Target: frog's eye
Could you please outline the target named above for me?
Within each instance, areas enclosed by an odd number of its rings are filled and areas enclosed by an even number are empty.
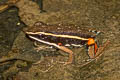
[[[92,32],[96,34],[97,35],[101,33],[101,31],[93,30],[89,30],[89,32]]]

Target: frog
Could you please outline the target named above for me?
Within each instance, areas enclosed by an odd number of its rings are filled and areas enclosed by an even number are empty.
[[[102,32],[98,31],[95,30],[91,29],[90,29],[83,27],[77,26],[79,25],[69,24],[66,25],[62,24],[51,24],[45,23],[41,21],[36,22],[33,26],[29,26],[29,28],[26,28],[23,30],[27,37],[35,42],[43,43],[44,44],[55,47],[58,49],[59,49],[69,54],[69,58],[67,62],[63,62],[65,65],[70,64],[73,62],[73,56],[74,52],[68,47],[72,46],[77,47],[86,46],[88,50],[88,52],[87,53],[90,59],[95,59],[97,54],[96,54],[98,50],[98,45],[96,40],[96,36],[100,34]]]

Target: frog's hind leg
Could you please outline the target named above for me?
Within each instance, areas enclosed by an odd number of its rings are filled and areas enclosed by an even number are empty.
[[[65,52],[69,53],[69,58],[68,62],[65,62],[65,65],[68,64],[72,63],[73,57],[73,52],[69,49],[67,47],[56,45],[58,44],[48,42],[37,38],[32,36],[28,36],[37,41],[48,45],[57,47],[59,49],[64,51]]]
[[[73,51],[69,49],[68,48],[63,46],[62,46],[57,47],[61,50],[63,50],[65,52],[69,53],[69,60],[66,62],[61,62],[59,63],[64,63],[64,65],[71,64],[73,60]]]

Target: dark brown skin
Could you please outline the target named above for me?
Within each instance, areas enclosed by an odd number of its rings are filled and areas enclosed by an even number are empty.
[[[26,32],[24,33],[29,32],[33,32],[31,33],[39,32],[43,32],[56,34],[63,35],[69,35],[76,36],[88,39],[89,38],[95,38],[95,36],[96,34],[92,32],[89,32],[89,30],[85,28],[84,29],[79,27],[80,26],[70,25],[64,25],[60,24],[56,25],[45,24],[45,23],[38,21],[40,22],[37,22],[33,25],[35,26],[29,27],[30,28],[23,30]],[[87,41],[83,40],[68,38],[59,37],[49,36],[43,35],[33,34],[35,35],[30,35],[38,38],[40,38],[42,40],[58,44],[58,43],[62,43],[62,45],[69,44],[78,44],[76,45],[80,44],[84,45]]]
[[[37,32],[52,32],[65,33],[73,33],[81,35],[79,34],[83,35],[82,34],[85,36],[86,35],[93,37],[97,36],[96,35],[95,33],[91,32],[88,31],[92,29],[84,28],[86,27],[80,28],[82,27],[74,25],[70,25],[56,24],[52,25],[48,24],[46,24],[42,22],[38,21],[40,22],[37,22],[32,26],[26,29],[23,30],[26,32],[34,32],[32,33]]]

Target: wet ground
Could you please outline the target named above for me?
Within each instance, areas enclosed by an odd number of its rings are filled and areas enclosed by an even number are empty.
[[[61,0],[63,1],[55,0],[44,0],[44,7],[45,13],[40,13],[39,6],[38,4],[30,0],[20,0],[12,7],[7,9],[3,12],[0,13],[0,80],[119,80],[120,78],[120,24],[120,1],[118,0]],[[36,52],[34,49],[33,41],[32,43],[29,39],[28,40],[22,30],[26,27],[32,26],[36,21],[42,21],[46,23],[53,24],[60,24],[58,23],[67,24],[71,24],[78,25],[82,28],[84,27],[93,28],[102,31],[103,33],[97,37],[97,41],[98,39],[100,43],[100,45],[102,45],[109,39],[110,43],[105,49],[102,53],[104,54],[96,61],[94,61],[84,66],[81,65],[85,63],[84,60],[88,59],[88,57],[84,48],[85,47],[72,49],[75,54],[74,55],[74,61],[71,65],[63,66],[63,64],[59,64],[55,61],[63,60],[67,60],[68,57],[62,51],[49,51],[51,50]],[[36,65],[32,63],[39,61],[37,60],[41,60],[41,64]],[[1,1],[1,3],[4,4],[4,0]]]

